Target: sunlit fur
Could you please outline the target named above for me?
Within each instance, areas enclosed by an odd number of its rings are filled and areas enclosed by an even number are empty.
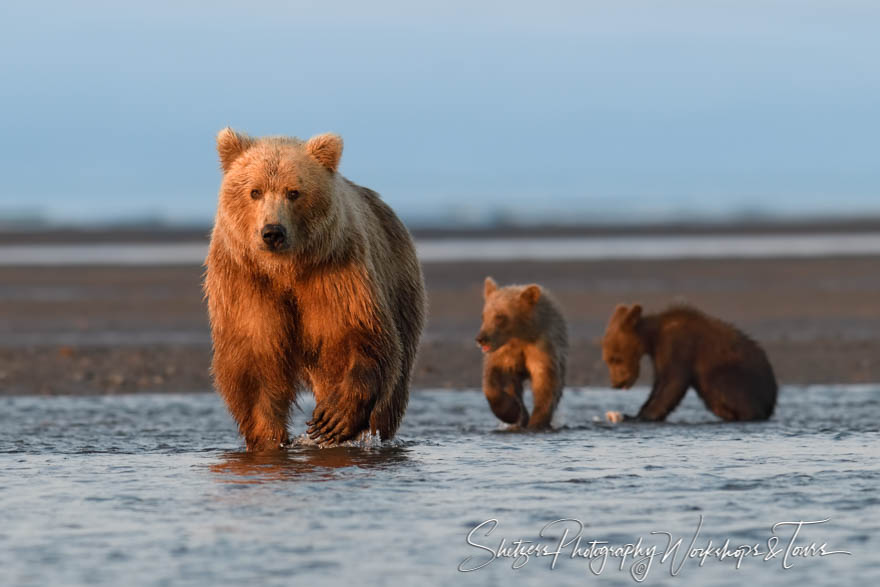
[[[639,361],[645,353],[651,357],[654,369],[654,382],[649,397],[635,418],[650,421],[663,420],[679,403],[689,388],[693,387],[710,410],[724,420],[756,420],[769,418],[773,413],[777,395],[777,383],[770,363],[762,348],[753,340],[731,325],[687,306],[676,306],[657,314],[643,315],[641,306],[618,305],[612,314],[603,339],[603,358],[608,366],[612,385],[625,388],[633,385],[639,376]]]
[[[408,383],[424,318],[425,298],[421,272],[410,236],[391,209],[371,190],[355,185],[337,172],[343,142],[337,135],[320,135],[307,141],[284,137],[254,138],[224,128],[218,135],[217,144],[223,175],[216,218],[206,265],[204,288],[208,303],[214,349],[212,369],[217,389],[224,398],[251,450],[273,449],[287,442],[288,413],[300,390],[310,388],[318,401],[313,417],[318,441],[337,442],[355,437],[366,428],[386,439],[395,434],[408,402]],[[269,250],[259,233],[266,224],[282,224],[289,237],[278,250]]]
[[[537,285],[515,285],[499,288],[492,278],[487,277],[484,286],[484,305],[481,328],[476,341],[484,349],[483,389],[493,413],[506,423],[537,429],[548,428],[563,391],[568,347],[566,323],[557,304],[546,290]],[[523,384],[526,379],[531,380],[534,403],[532,414],[528,413],[523,402]]]

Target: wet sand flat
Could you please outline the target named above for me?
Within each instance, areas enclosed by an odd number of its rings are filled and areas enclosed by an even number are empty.
[[[468,388],[479,387],[481,356],[472,339],[479,324],[482,279],[489,274],[501,283],[537,281],[550,289],[560,301],[569,323],[572,342],[568,386],[603,386],[608,383],[597,345],[609,313],[617,302],[642,302],[649,311],[682,300],[738,324],[765,346],[782,384],[849,383],[880,381],[880,266],[877,256],[858,257],[578,261],[427,262],[424,267],[430,305],[429,320],[414,378],[415,388]],[[0,267],[0,394],[80,394],[146,391],[209,391],[210,336],[200,287],[202,268],[196,265],[143,266]]]

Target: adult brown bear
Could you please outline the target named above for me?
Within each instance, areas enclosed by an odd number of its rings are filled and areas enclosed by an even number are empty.
[[[637,304],[631,307],[620,305],[613,312],[602,342],[603,359],[608,366],[613,387],[630,388],[638,378],[640,358],[645,354],[651,356],[654,367],[654,382],[650,395],[635,417],[623,416],[616,412],[608,412],[609,420],[631,419],[661,421],[676,407],[690,387],[694,387],[710,411],[725,420],[762,420],[772,416],[777,396],[777,383],[770,363],[760,345],[734,327],[688,306],[676,306],[658,314],[642,316],[642,307]]]
[[[365,429],[386,439],[395,435],[407,405],[409,380],[426,311],[423,280],[410,235],[391,209],[372,191],[351,182],[337,172],[342,150],[342,138],[328,133],[305,141],[286,137],[253,138],[227,128],[218,133],[217,144],[223,175],[215,224],[212,232],[204,288],[208,303],[214,349],[212,369],[217,389],[224,398],[250,450],[277,448],[287,443],[289,410],[301,388],[308,387],[315,393],[316,405],[307,432],[320,443],[337,443],[359,436]]]

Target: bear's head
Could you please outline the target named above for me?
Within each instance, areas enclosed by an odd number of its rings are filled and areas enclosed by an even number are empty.
[[[534,323],[535,307],[542,293],[540,286],[534,284],[525,286],[515,285],[499,288],[497,284],[491,277],[486,277],[484,285],[484,303],[481,328],[475,340],[483,352],[490,352],[499,348],[515,337],[526,337],[535,330]]]
[[[307,253],[312,260],[326,257],[341,233],[338,220],[341,215],[335,195],[338,178],[337,170],[342,152],[342,138],[333,134],[318,135],[306,141],[285,137],[256,138],[225,128],[217,135],[217,147],[223,174],[219,197],[216,230],[221,230],[231,248],[259,262],[272,264],[292,255]]]
[[[642,315],[642,308],[638,303],[630,307],[621,304],[616,307],[607,326],[602,342],[602,357],[608,368],[611,381],[613,387],[626,389],[634,385],[639,376],[640,360],[645,351],[643,341],[636,330]]]

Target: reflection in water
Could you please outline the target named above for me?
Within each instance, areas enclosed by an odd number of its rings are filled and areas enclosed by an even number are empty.
[[[220,462],[210,466],[211,471],[224,476],[221,482],[248,483],[263,483],[267,482],[305,480],[310,481],[335,479],[340,475],[338,470],[352,467],[382,470],[406,463],[408,449],[400,446],[386,446],[367,448],[355,446],[343,446],[328,448],[320,448],[316,446],[294,446],[286,450],[259,453],[239,452],[228,452],[220,455]]]

